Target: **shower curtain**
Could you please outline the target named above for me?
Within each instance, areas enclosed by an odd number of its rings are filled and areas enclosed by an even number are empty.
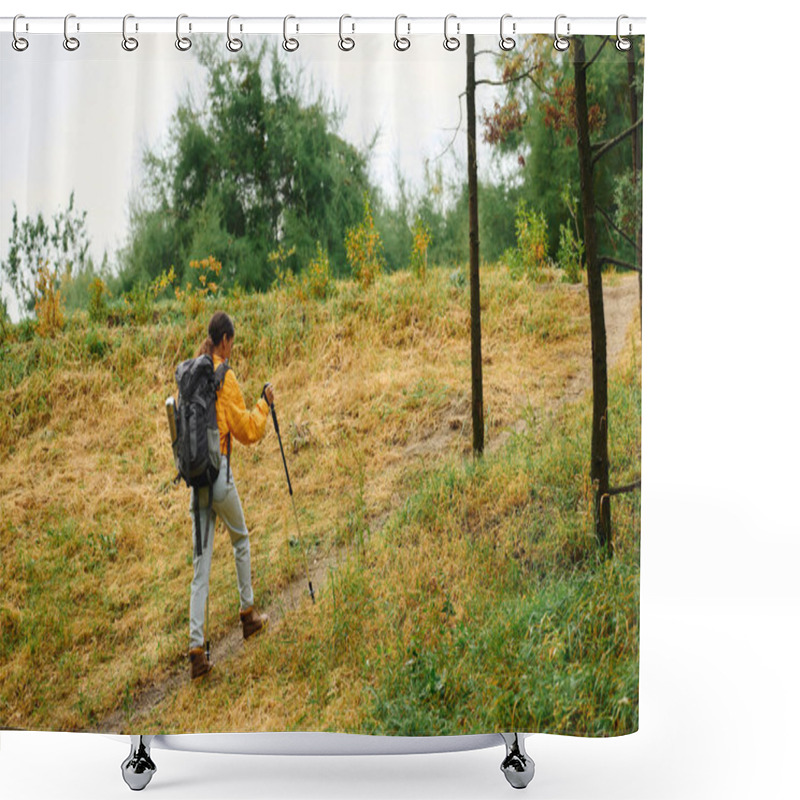
[[[0,729],[124,733],[316,731],[422,737],[520,730],[595,737],[632,733],[638,726],[641,344],[641,236],[643,37],[522,35],[466,35],[449,19],[440,35],[414,35],[399,19],[393,35],[359,33],[342,19],[338,35],[302,36],[288,19],[282,35],[246,35],[230,20],[227,35],[196,34],[178,19],[176,34],[137,32],[132,18],[124,34],[81,33],[65,22],[65,35],[3,35],[0,53],[0,252],[2,259],[0,530]],[[196,355],[215,311],[226,312],[235,329],[224,391],[238,387],[250,433],[232,444],[228,459],[246,527],[235,530],[219,508],[207,555],[207,603],[193,609],[190,593],[198,575],[190,489],[177,477],[165,400],[177,396],[176,368]],[[189,655],[198,646],[213,669],[194,680]],[[264,628],[245,640],[241,617],[249,605]],[[262,398],[266,382],[275,393],[272,410]]]

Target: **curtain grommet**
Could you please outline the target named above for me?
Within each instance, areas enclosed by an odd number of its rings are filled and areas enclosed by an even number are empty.
[[[123,17],[122,30],[122,40],[121,44],[122,48],[128,52],[133,52],[138,48],[139,44],[138,39],[128,36],[127,29],[127,23],[129,19],[133,19],[135,15],[128,14]]]
[[[407,19],[406,15],[402,14],[395,17],[395,36],[394,45],[395,49],[401,52],[405,52],[410,48],[411,42],[407,35],[402,37],[399,34],[399,21],[402,19]],[[410,24],[407,23],[408,32],[410,33]]]
[[[17,29],[17,24],[19,19],[25,19],[24,15],[19,14],[13,17],[12,32],[12,46],[15,51],[19,52],[23,52],[29,47],[29,42],[26,38],[18,36]]]
[[[339,24],[339,38],[338,45],[339,49],[345,52],[348,52],[353,50],[355,46],[355,42],[353,38],[349,37],[344,37],[343,32],[343,24],[345,19],[352,19],[351,15],[345,14],[340,17]],[[355,27],[353,24],[352,27],[354,33]]]
[[[569,39],[560,36],[558,30],[558,24],[560,19],[566,19],[567,15],[561,14],[556,16],[554,26],[554,47],[557,51],[562,52],[566,51],[570,45]],[[567,26],[567,36],[570,36],[570,24],[568,21]]]
[[[182,52],[188,51],[192,47],[192,42],[190,38],[181,34],[180,27],[181,20],[188,18],[188,14],[179,14],[176,19],[176,40],[175,45],[178,50]],[[191,24],[189,28],[191,31]]]
[[[231,29],[231,25],[233,20],[239,19],[238,15],[232,15],[228,17],[227,24],[227,35],[226,48],[233,53],[239,52],[243,48],[243,43],[241,39],[232,36]]]
[[[69,13],[64,17],[64,38],[63,45],[64,49],[70,52],[73,52],[79,48],[80,42],[78,38],[73,36],[70,36],[68,30],[68,24],[70,19],[74,19],[77,15]],[[77,28],[79,31],[79,26]]]
[[[461,43],[457,37],[451,37],[448,32],[449,24],[449,20],[457,18],[455,14],[449,14],[445,17],[444,24],[444,40],[443,45],[446,50],[453,52],[459,48]],[[460,33],[460,23],[456,22],[456,33]]]
[[[516,41],[514,38],[505,36],[504,29],[505,20],[512,18],[512,14],[505,14],[501,17],[500,24],[500,40],[499,45],[502,50],[507,52],[513,50],[516,45]],[[512,25],[512,32],[516,32],[515,27],[516,27],[514,22]]]
[[[288,24],[289,20],[297,19],[292,15],[288,15],[284,17],[283,28],[283,39],[282,46],[285,51],[290,52],[296,51],[299,47],[299,43],[298,39],[287,35],[288,29]]]

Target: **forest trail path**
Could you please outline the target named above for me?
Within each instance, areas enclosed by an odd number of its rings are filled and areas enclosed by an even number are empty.
[[[616,276],[613,281],[604,282],[603,294],[607,344],[607,361],[609,372],[619,361],[625,348],[630,342],[630,330],[639,309],[639,288],[638,277],[634,272],[620,276]],[[540,410],[546,413],[552,413],[565,404],[575,402],[586,392],[591,390],[592,381],[591,343],[588,339],[576,369],[564,387],[562,393],[547,398]],[[515,424],[491,438],[487,446],[487,451],[492,452],[500,448],[513,433],[520,433],[525,430],[528,422],[524,419],[519,419]],[[585,285],[577,285],[572,288],[576,291],[586,291]]]
[[[607,343],[607,361],[609,370],[617,364],[626,345],[630,343],[629,332],[639,306],[639,290],[638,275],[632,273],[617,277],[613,285],[604,284],[603,293]],[[559,404],[576,400],[586,391],[591,388],[591,349],[589,345],[586,362],[582,364],[579,372],[571,381],[564,396],[558,399]]]
[[[638,279],[635,273],[616,277],[613,281],[604,285],[604,309],[606,325],[608,365],[610,369],[618,362],[629,339],[629,332],[639,306],[639,292]],[[105,733],[130,733],[136,730],[137,720],[149,715],[158,705],[189,681],[189,668],[188,661],[172,667],[167,677],[158,682],[140,689],[126,707],[119,709],[99,722],[92,730]],[[287,613],[310,601],[307,577],[303,574],[273,596],[272,602],[263,612],[266,627],[258,636],[267,635]],[[561,394],[551,400],[544,410],[551,412],[566,403],[574,402],[585,392],[591,389],[591,346],[587,341],[587,347],[575,373],[570,378]],[[213,642],[212,661],[217,668],[234,659],[247,645],[243,640],[241,626],[236,624],[220,640]],[[309,577],[316,593],[326,585],[330,570],[334,569],[340,554],[336,551],[331,551],[309,562]],[[494,436],[487,448],[490,452],[499,448],[512,433],[524,430],[526,423],[521,419],[513,427]],[[425,449],[429,451],[435,446],[446,447],[451,439],[459,434],[445,425],[441,436],[437,435],[426,441]],[[385,511],[369,520],[370,528],[373,533],[380,529],[389,516]],[[574,286],[575,291],[585,291],[585,286]]]

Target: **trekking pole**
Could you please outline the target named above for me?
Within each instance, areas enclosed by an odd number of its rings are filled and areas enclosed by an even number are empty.
[[[205,626],[204,630],[205,634],[205,646],[206,660],[210,662],[210,655],[211,645],[209,633],[209,615],[210,587],[208,592],[205,607]]]
[[[301,546],[303,555],[304,567],[310,595],[313,604],[315,604],[315,596],[314,591],[310,577],[306,552],[305,547],[302,546],[300,526],[290,478],[276,414],[274,404],[267,401],[270,408],[273,423],[278,439],[285,472],[289,493],[291,498],[298,537],[298,542]],[[266,401],[266,390],[269,385],[267,383],[262,391],[262,395]]]

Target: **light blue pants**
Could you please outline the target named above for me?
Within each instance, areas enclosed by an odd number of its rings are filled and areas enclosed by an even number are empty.
[[[203,555],[198,557],[194,549],[195,537],[195,516],[192,508],[192,545],[194,554],[194,575],[191,587],[190,614],[190,649],[204,646],[205,640],[204,631],[205,613],[209,592],[209,584],[216,518],[220,519],[228,529],[234,552],[240,599],[240,610],[245,610],[254,605],[254,599],[251,578],[250,544],[240,499],[231,474],[229,481],[227,458],[223,456],[218,477],[214,483],[211,508],[208,508],[208,488],[199,489],[199,500],[200,536],[205,538],[206,527],[208,523],[208,544],[203,543]]]

